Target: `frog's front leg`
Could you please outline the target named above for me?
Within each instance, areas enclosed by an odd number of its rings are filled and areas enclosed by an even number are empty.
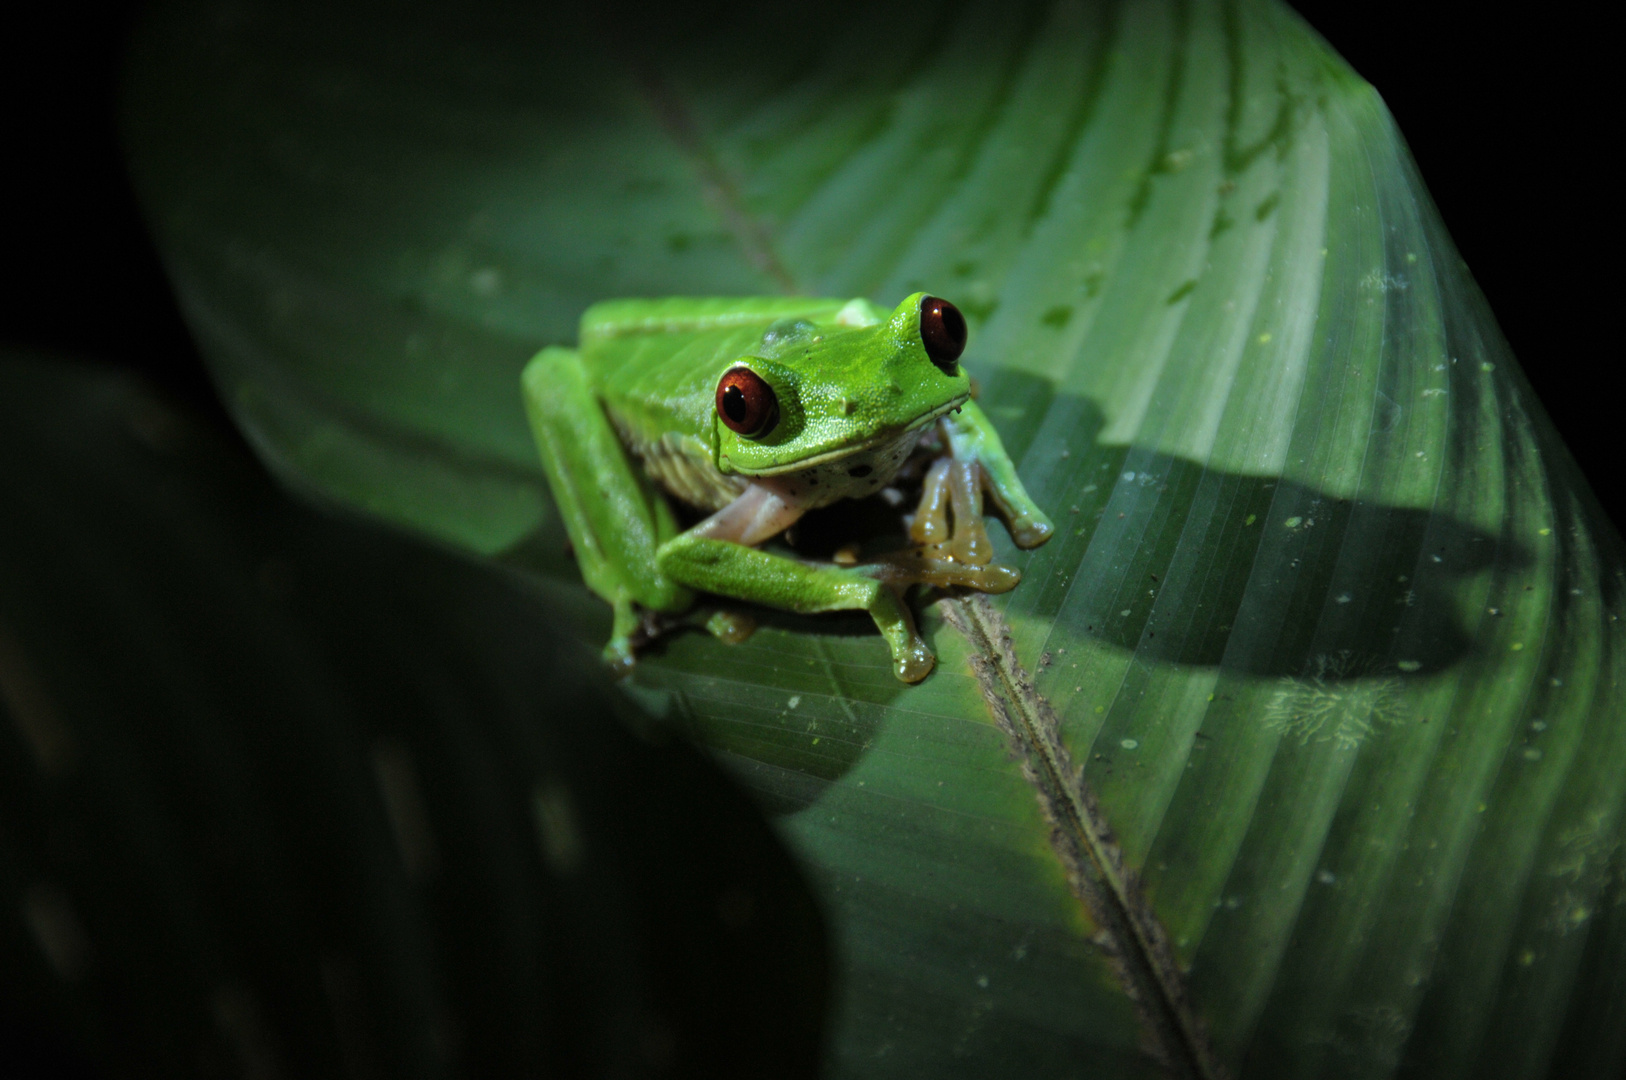
[[[1027,493],[993,425],[974,401],[967,401],[961,408],[941,420],[954,462],[974,462],[979,466],[977,487],[986,492],[1005,522],[1013,540],[1019,548],[1030,549],[1043,545],[1054,534],[1054,526]],[[960,503],[954,503],[958,524]]]
[[[882,557],[886,579],[898,585],[923,584],[941,588],[958,586],[996,594],[1008,591],[1021,581],[1019,571],[993,562],[993,547],[983,515],[983,495],[989,494],[1019,547],[1032,548],[1044,543],[1054,532],[1053,526],[1028,495],[994,430],[976,404],[968,402],[959,412],[942,420],[950,454],[934,461],[925,475],[920,501],[908,529],[916,546]]]
[[[875,567],[848,568],[829,564],[810,564],[753,547],[785,529],[804,512],[762,481],[752,483],[734,502],[691,529],[661,545],[656,559],[661,573],[689,587],[806,615],[843,609],[868,611],[891,649],[896,676],[906,682],[918,682],[931,671],[936,657],[917,632],[912,616],[894,586],[874,573]]]
[[[552,494],[572,544],[586,585],[615,609],[612,636],[604,651],[606,660],[622,671],[633,663],[633,637],[641,622],[636,605],[657,612],[680,612],[692,604],[692,593],[658,569],[657,548],[680,531],[670,505],[639,470],[635,470],[588,383],[579,355],[573,350],[555,347],[543,350],[527,365],[522,378],[525,405]]]
[[[933,462],[924,479],[921,499],[910,525],[910,537],[917,544],[938,556],[973,566],[986,566],[992,561],[992,545],[983,516],[983,490],[985,481],[979,462],[945,456]]]

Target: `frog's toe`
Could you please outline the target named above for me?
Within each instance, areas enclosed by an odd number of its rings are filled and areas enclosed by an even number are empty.
[[[642,623],[638,610],[630,600],[622,598],[613,602],[613,623],[611,636],[602,653],[603,660],[611,669],[615,677],[619,678],[629,674],[635,662],[634,638],[641,631]]]
[[[967,569],[955,583],[984,593],[999,594],[1011,591],[1021,580],[1021,571],[1015,568],[991,563],[986,565]]]
[[[935,655],[922,639],[916,638],[903,648],[894,652],[894,671],[897,678],[906,683],[917,683],[924,679],[935,667]]]
[[[635,664],[636,658],[631,642],[628,638],[623,637],[612,639],[601,652],[603,660],[610,669],[613,677],[618,679],[630,675]]]
[[[711,614],[706,621],[706,628],[713,636],[727,644],[739,644],[747,640],[757,628],[757,620],[751,615],[744,612],[719,609]]]
[[[1010,524],[1010,533],[1014,542],[1019,548],[1026,549],[1036,548],[1048,541],[1055,531],[1054,525],[1042,515],[1027,515],[1015,519]]]
[[[1003,593],[1015,588],[1021,579],[1020,570],[992,562],[979,565],[966,563],[951,557],[944,557],[943,545],[933,548],[915,548],[889,556],[866,569],[874,576],[896,586],[926,585],[944,589],[956,587],[972,589],[987,593]]]
[[[990,564],[993,558],[993,546],[982,518],[973,517],[958,527],[948,545],[948,549],[954,560],[964,564],[979,566]]]

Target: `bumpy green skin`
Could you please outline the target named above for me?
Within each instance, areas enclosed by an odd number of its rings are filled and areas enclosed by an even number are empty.
[[[888,483],[922,432],[943,417],[956,458],[980,462],[987,489],[1022,547],[1047,540],[1052,527],[1027,495],[988,420],[969,399],[970,383],[962,369],[946,374],[928,359],[918,331],[921,295],[914,294],[889,313],[864,300],[765,298],[619,300],[593,305],[582,317],[579,350],[546,348],[524,369],[524,399],[547,477],[588,586],[615,608],[614,628],[605,658],[618,665],[630,664],[640,608],[667,614],[688,608],[695,589],[805,614],[846,608],[868,610],[889,643],[899,677],[914,682],[929,672],[933,660],[897,590],[897,572],[884,582],[878,569],[809,563],[757,550],[760,530],[739,526],[744,505],[761,502],[776,513],[767,523],[780,529],[805,509],[871,493]],[[759,439],[746,438],[728,429],[715,414],[715,391],[725,371],[748,366],[771,386],[779,403],[779,422]],[[680,531],[667,495],[719,514],[686,532]]]

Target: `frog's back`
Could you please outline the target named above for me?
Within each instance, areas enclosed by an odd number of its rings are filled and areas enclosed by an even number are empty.
[[[775,321],[796,317],[817,323],[833,320],[849,302],[844,300],[778,296],[774,297],[668,297],[648,299],[620,299],[597,302],[584,312],[579,325],[581,349],[591,351],[594,345],[616,339],[755,327],[759,334]]]

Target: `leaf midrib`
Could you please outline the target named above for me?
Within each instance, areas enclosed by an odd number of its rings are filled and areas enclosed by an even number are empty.
[[[985,597],[945,600],[941,605],[947,621],[967,642],[968,658],[989,713],[1005,733],[1046,818],[1053,823],[1049,846],[1063,869],[1075,898],[1099,930],[1097,940],[1127,996],[1135,1003],[1152,1050],[1175,1077],[1214,1080],[1224,1076],[1162,926],[1139,888],[1136,872],[1126,867],[1110,826],[1061,737],[1059,718],[1015,655],[1010,626]],[[695,171],[702,188],[746,260],[792,295],[802,291],[772,244],[772,230],[745,205],[740,184],[709,145],[691,110],[653,67],[636,68],[634,77],[667,137]]]

